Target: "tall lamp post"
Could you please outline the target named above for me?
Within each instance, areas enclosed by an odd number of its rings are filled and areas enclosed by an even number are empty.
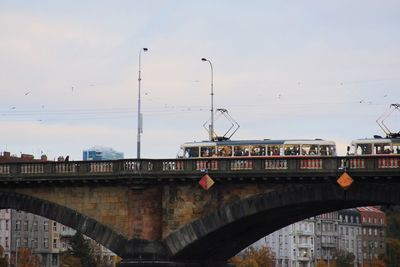
[[[211,107],[210,113],[211,111],[211,123],[209,126],[209,138],[211,142],[214,138],[214,115],[213,98],[214,95],[213,90],[213,67],[211,61],[205,58],[200,59],[203,61],[207,61],[210,65],[211,71]]]
[[[143,50],[144,52],[148,51],[148,48],[141,48],[139,54],[139,62],[138,81],[138,118],[137,137],[137,159],[140,159],[141,151],[141,134],[143,131],[143,117],[141,113],[141,55]]]

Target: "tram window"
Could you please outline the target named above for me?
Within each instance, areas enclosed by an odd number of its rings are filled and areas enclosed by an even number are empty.
[[[267,155],[272,156],[276,156],[280,155],[280,150],[281,146],[279,145],[268,145],[267,148]]]
[[[218,146],[217,149],[217,156],[222,157],[231,156],[232,154],[231,150],[231,146]]]
[[[254,156],[265,156],[265,146],[257,145],[253,146],[250,146],[251,155]]]
[[[393,143],[392,148],[393,153],[396,154],[400,154],[400,143]]]
[[[318,146],[316,145],[303,144],[301,147],[301,154],[304,155],[318,155]]]
[[[211,146],[206,146],[208,147],[201,147],[201,157],[209,157],[216,156],[215,151],[215,147]]]
[[[247,146],[234,146],[234,156],[248,156],[249,154],[249,147]]]
[[[380,144],[374,144],[374,148],[375,154],[391,154],[392,152],[390,143],[382,143]]]
[[[199,155],[198,150],[199,152],[199,148],[197,147],[186,147],[185,149],[184,156],[185,158],[198,157]]]
[[[334,146],[328,145],[320,145],[320,155],[325,156],[330,156],[334,155]]]
[[[356,149],[357,155],[365,155],[372,154],[372,144],[357,144],[357,148]]]
[[[300,155],[300,145],[285,145],[284,147],[285,155]]]

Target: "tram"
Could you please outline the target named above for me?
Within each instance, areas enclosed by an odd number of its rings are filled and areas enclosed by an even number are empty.
[[[335,142],[321,139],[307,139],[285,140],[275,140],[266,139],[262,140],[232,140],[212,141],[192,142],[184,143],[181,148],[177,158],[201,158],[224,157],[246,157],[299,156],[336,156],[336,147]]]
[[[388,110],[385,111],[376,121],[379,126],[383,131],[386,135],[386,137],[383,137],[376,135],[372,138],[359,139],[352,141],[351,146],[352,147],[348,147],[348,155],[381,155],[396,154],[400,154],[400,132],[394,132],[388,128],[384,121],[395,111],[400,111],[400,104],[391,104]]]
[[[394,154],[400,154],[400,138],[384,138],[377,136],[373,138],[358,139],[351,142],[351,146],[349,151],[349,155],[371,155]]]

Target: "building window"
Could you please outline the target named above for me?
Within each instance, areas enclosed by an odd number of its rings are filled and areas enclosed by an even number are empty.
[[[383,224],[383,218],[380,218],[380,224]]]
[[[23,228],[24,231],[28,231],[28,221],[24,221]]]
[[[58,263],[58,261],[57,254],[52,254],[52,265],[57,265]]]
[[[47,232],[49,231],[49,222],[48,221],[44,221],[44,231]]]
[[[6,220],[6,230],[9,230],[9,220]]]
[[[47,249],[48,249],[48,238],[44,238],[43,241],[43,247]]]
[[[369,228],[368,231],[369,235],[372,235],[372,228]]]
[[[23,238],[23,241],[22,246],[26,248],[28,247],[28,238]]]
[[[33,223],[33,228],[36,233],[38,230],[38,222],[36,219]]]
[[[372,223],[372,221],[371,217],[368,217],[368,223]]]
[[[9,248],[9,238],[7,237],[5,237],[5,247],[8,248]]]
[[[36,238],[34,239],[32,239],[31,242],[33,248],[38,248],[38,239]]]
[[[57,239],[53,239],[53,248],[56,249],[57,247]]]
[[[366,229],[367,228],[363,228],[363,235],[366,235],[367,234]]]
[[[17,220],[15,226],[15,230],[19,231],[20,229],[21,231],[21,221],[19,220]]]

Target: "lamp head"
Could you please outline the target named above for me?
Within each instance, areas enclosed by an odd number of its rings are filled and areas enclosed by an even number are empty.
[[[146,51],[144,52],[148,51],[148,48],[143,48],[143,51]]]
[[[203,61],[207,61],[207,59],[205,58],[200,59]]]

